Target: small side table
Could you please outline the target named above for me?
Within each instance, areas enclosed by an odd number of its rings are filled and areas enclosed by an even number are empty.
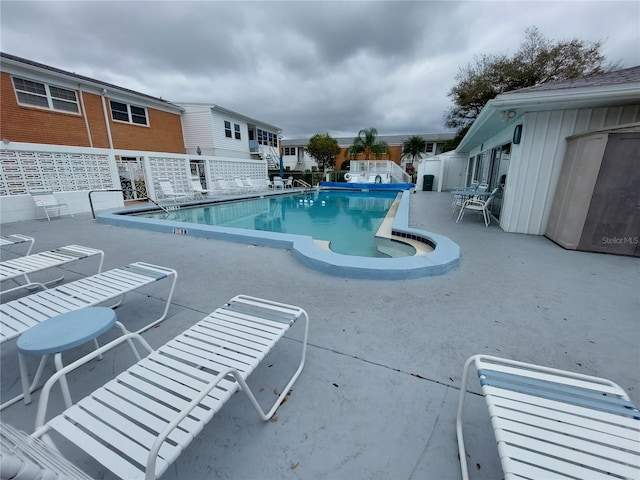
[[[129,333],[118,320],[114,310],[106,307],[90,307],[62,314],[50,318],[24,332],[17,340],[17,347],[19,354],[19,363],[24,402],[28,405],[31,401],[31,392],[35,390],[42,374],[49,354],[54,354],[54,363],[58,371],[63,368],[61,353],[91,341],[99,348],[97,337],[111,328],[115,325],[119,327],[123,334]],[[30,387],[25,355],[42,357],[33,382]],[[66,379],[63,375],[60,379],[61,389],[65,403],[68,409],[72,404],[70,394]],[[134,346],[130,344],[136,358],[140,358]]]

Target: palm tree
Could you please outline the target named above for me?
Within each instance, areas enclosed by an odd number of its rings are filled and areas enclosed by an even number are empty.
[[[421,158],[422,154],[425,154],[427,150],[427,144],[426,140],[422,137],[415,135],[407,138],[403,143],[402,149],[401,158],[411,158],[412,163],[417,159]]]
[[[377,140],[377,131],[374,127],[360,130],[357,137],[354,140],[352,145],[346,150],[345,155],[352,155],[365,154],[365,160],[370,160],[371,154],[374,154],[376,158],[378,158],[387,151],[388,146],[386,142]]]
[[[413,164],[415,160],[421,158],[422,154],[425,154],[427,149],[427,141],[422,137],[415,135],[407,138],[403,143],[401,155],[401,159],[410,158],[412,162],[407,165],[406,170],[411,176],[413,181],[415,182],[415,168]]]

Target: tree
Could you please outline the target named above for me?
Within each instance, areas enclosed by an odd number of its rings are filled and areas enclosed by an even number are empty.
[[[360,130],[357,137],[354,139],[353,143],[345,152],[345,156],[352,155],[364,154],[366,160],[370,160],[371,153],[377,158],[378,158],[387,151],[388,146],[386,142],[377,140],[377,131],[374,127]]]
[[[417,159],[421,158],[422,154],[425,154],[427,150],[427,144],[426,140],[422,137],[415,135],[409,137],[405,139],[402,146],[401,159],[410,158],[412,163]]]
[[[340,152],[340,148],[336,139],[331,137],[327,132],[323,134],[317,134],[310,138],[308,145],[305,147],[305,151],[317,161],[319,166],[324,172],[327,167],[334,167],[337,156]]]
[[[475,58],[475,62],[462,68],[455,78],[456,82],[448,94],[453,100],[454,106],[445,113],[445,125],[450,128],[456,128],[460,134],[462,128],[467,127],[473,122],[484,105],[500,93],[557,81],[592,75],[615,69],[618,65],[605,65],[605,58],[601,51],[603,41],[587,42],[577,39],[554,42],[544,37],[536,27],[525,30],[525,37],[519,48],[511,58],[505,55],[481,55]]]

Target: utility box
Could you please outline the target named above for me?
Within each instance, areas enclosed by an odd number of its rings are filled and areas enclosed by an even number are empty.
[[[423,175],[423,186],[422,190],[425,191],[432,191],[433,187],[434,179],[434,175]]]

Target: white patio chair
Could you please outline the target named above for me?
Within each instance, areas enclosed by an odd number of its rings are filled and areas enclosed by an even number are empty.
[[[475,196],[464,202],[460,210],[456,223],[458,223],[463,217],[466,210],[472,211],[483,215],[486,228],[490,223],[490,219],[491,215],[489,211],[489,207],[499,188],[495,188],[489,196],[485,199],[479,196]]]
[[[276,189],[284,189],[284,182],[282,178],[278,176],[277,176],[273,178],[273,188]]]
[[[185,192],[179,192],[175,191],[173,186],[168,178],[160,178],[157,180],[161,191],[163,199],[168,199],[172,200],[177,204],[178,200],[185,201],[191,199],[192,197],[191,195]]]
[[[462,426],[462,420],[470,368],[475,367],[489,412],[505,480],[524,479],[566,479],[570,478],[591,479],[617,478],[640,479],[640,411],[630,400],[624,389],[609,380],[522,362],[483,355],[474,355],[464,365],[456,425],[461,472],[464,480],[469,478],[467,459],[470,455],[465,448]],[[474,463],[480,464],[482,460],[474,459]]]
[[[269,420],[287,396],[302,370],[305,362],[309,321],[307,313],[302,308],[247,296],[239,295],[178,336],[154,351],[141,336],[132,333],[122,336],[55,373],[43,387],[36,415],[35,431],[30,438],[38,439],[45,436],[58,445],[71,443],[107,468],[118,477],[129,480],[159,478],[237,390],[243,390],[263,421]],[[99,355],[130,340],[136,340],[150,354],[116,377],[54,418],[47,420],[48,401],[51,388],[62,378]],[[262,409],[246,382],[247,378],[298,319],[304,321],[304,334],[298,367],[267,412]]]
[[[52,215],[61,216],[65,210],[67,214],[73,217],[73,215],[68,205],[69,204],[59,202],[50,190],[34,190],[29,192],[34,201],[36,209],[36,218],[45,218],[37,215],[40,208],[42,210],[48,221],[50,221]]]
[[[284,188],[293,188],[293,180],[294,180],[292,176],[291,176],[287,178],[284,185]]]
[[[191,181],[191,187],[193,194],[193,198],[198,198],[202,199],[207,195],[211,192],[210,191],[206,189],[203,188],[199,178],[192,178]]]

